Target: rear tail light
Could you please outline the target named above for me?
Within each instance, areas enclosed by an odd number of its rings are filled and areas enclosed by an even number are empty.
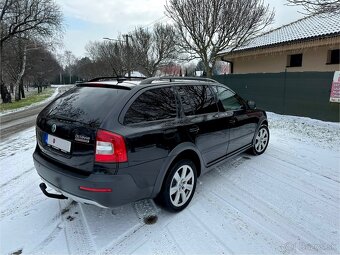
[[[127,162],[127,154],[126,147],[124,139],[121,135],[116,134],[106,131],[102,130],[98,130],[96,138],[96,148],[95,161],[98,162],[107,163],[111,163],[115,162],[116,163]]]

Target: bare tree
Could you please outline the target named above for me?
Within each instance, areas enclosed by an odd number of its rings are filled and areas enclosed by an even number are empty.
[[[159,67],[166,64],[175,59],[177,53],[176,48],[176,36],[174,28],[169,25],[156,24],[151,31],[142,27],[137,28],[131,33],[122,37],[121,35],[116,39],[111,39],[101,42],[91,42],[86,46],[86,50],[91,59],[92,63],[87,65],[92,65],[94,68],[101,64],[106,74],[109,66],[109,75],[122,76],[132,70],[137,70],[147,76],[154,76]]]
[[[82,80],[88,81],[89,80],[96,77],[104,76],[108,76],[112,75],[112,70],[111,70],[109,65],[103,61],[101,60],[94,61],[87,57],[85,57],[75,62],[75,67],[74,74]]]
[[[8,77],[6,81],[10,81],[10,89],[11,93],[13,93],[15,88],[15,100],[19,100],[25,97],[22,81],[26,68],[27,60],[27,51],[31,49],[28,48],[31,42],[27,42],[27,39],[17,38],[11,38],[8,42],[4,48],[3,61],[4,66],[3,70]]]
[[[74,66],[77,60],[74,54],[70,51],[65,51],[63,57],[63,61],[65,69],[66,70],[67,70],[69,77],[69,84],[73,83],[72,82],[72,78]]]
[[[131,35],[132,41],[131,45],[133,54],[134,63],[136,66],[137,70],[147,76],[154,76],[159,67],[164,65],[175,59],[177,55],[176,45],[176,35],[174,27],[170,25],[163,25],[159,23],[154,25],[152,31],[142,27],[136,28],[134,32]]]
[[[27,70],[25,74],[24,81],[29,84],[35,84],[38,88],[38,93],[42,91],[42,87],[52,82],[57,79],[59,74],[62,69],[61,65],[59,63],[54,55],[49,51],[47,47],[42,45],[30,51],[29,50],[27,58],[32,60],[27,63]]]
[[[24,39],[30,40],[34,39],[43,41],[56,35],[62,30],[61,24],[62,22],[62,14],[58,5],[52,0],[0,0],[0,5],[1,9],[0,16],[0,81],[3,81],[3,49],[4,43],[12,38],[17,37]],[[18,74],[18,83],[22,82],[21,80],[25,71],[27,49],[24,44],[22,54],[22,66],[21,70]]]
[[[180,45],[183,52],[188,53],[190,58],[201,58],[207,70],[207,76],[212,77],[212,69],[216,61],[218,52],[227,49],[231,51],[235,48],[244,44],[252,37],[259,33],[263,29],[273,21],[274,16],[274,12],[269,10],[269,6],[264,4],[262,0],[173,0],[169,0],[165,6],[167,14],[174,22],[180,38]]]
[[[91,42],[86,46],[87,54],[96,62],[105,62],[110,68],[110,74],[114,76],[123,76],[129,70],[129,65],[127,55],[128,50],[125,41],[121,40],[120,38],[115,41]]]
[[[287,0],[289,6],[290,5],[295,5],[303,7],[304,11],[308,14],[325,13],[339,13],[340,11],[340,1],[338,0]]]
[[[41,85],[40,81],[44,81],[49,82],[57,77],[61,67],[51,52],[49,52],[48,47],[40,43],[30,41],[22,40],[19,38],[14,38],[8,41],[12,43],[6,45],[4,53],[4,72],[5,78],[10,83],[12,92],[15,87],[15,98],[18,100],[25,97],[24,86],[26,84],[33,84],[38,85],[38,92],[41,92]]]

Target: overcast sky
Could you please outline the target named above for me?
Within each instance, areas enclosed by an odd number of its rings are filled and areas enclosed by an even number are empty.
[[[151,27],[156,21],[167,22],[168,18],[164,15],[164,5],[166,0],[74,0],[56,0],[61,5],[64,15],[66,32],[64,36],[64,50],[71,50],[77,57],[81,57],[86,54],[85,49],[85,45],[90,41],[101,41],[103,37],[116,38],[119,34],[123,34],[132,30],[137,26],[146,26]],[[299,12],[299,8],[285,5],[285,0],[265,0],[271,7],[275,9],[275,21],[271,28],[274,28],[283,25],[303,17]]]

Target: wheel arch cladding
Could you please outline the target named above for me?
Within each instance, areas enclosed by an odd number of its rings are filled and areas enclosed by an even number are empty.
[[[268,128],[268,123],[267,119],[266,119],[262,121],[261,126],[264,125],[266,125]]]
[[[188,159],[192,161],[195,165],[197,173],[197,177],[199,177],[201,173],[201,162],[199,157],[196,152],[190,149],[186,149],[177,155],[170,165],[168,170],[172,168],[174,164],[183,159]],[[167,177],[169,171],[167,171],[167,173],[165,177]]]
[[[195,150],[188,148],[182,151],[172,158],[171,163],[166,167],[164,176],[161,178],[162,173],[160,173],[159,180],[160,181],[156,181],[153,193],[153,196],[156,196],[161,191],[162,187],[168,176],[170,171],[169,171],[179,160],[186,159],[192,160],[192,161],[195,165],[197,173],[197,177],[199,177],[202,171],[202,163],[198,154]]]

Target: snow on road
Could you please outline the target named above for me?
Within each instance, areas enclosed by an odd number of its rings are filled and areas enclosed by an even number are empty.
[[[199,179],[197,191],[189,207],[179,214],[169,213],[154,205],[153,200],[145,200],[112,209],[104,209],[89,205],[82,205],[68,200],[60,201],[47,198],[40,191],[38,185],[40,181],[33,165],[32,156],[35,145],[35,133],[33,127],[14,137],[0,143],[1,176],[0,181],[0,254],[22,253],[27,254],[210,254],[258,254],[262,253],[271,254],[340,254],[340,126],[337,124],[302,118],[269,114],[271,141],[265,154],[256,157],[243,154],[216,168]],[[145,223],[147,217],[157,215],[156,223],[149,225]]]

